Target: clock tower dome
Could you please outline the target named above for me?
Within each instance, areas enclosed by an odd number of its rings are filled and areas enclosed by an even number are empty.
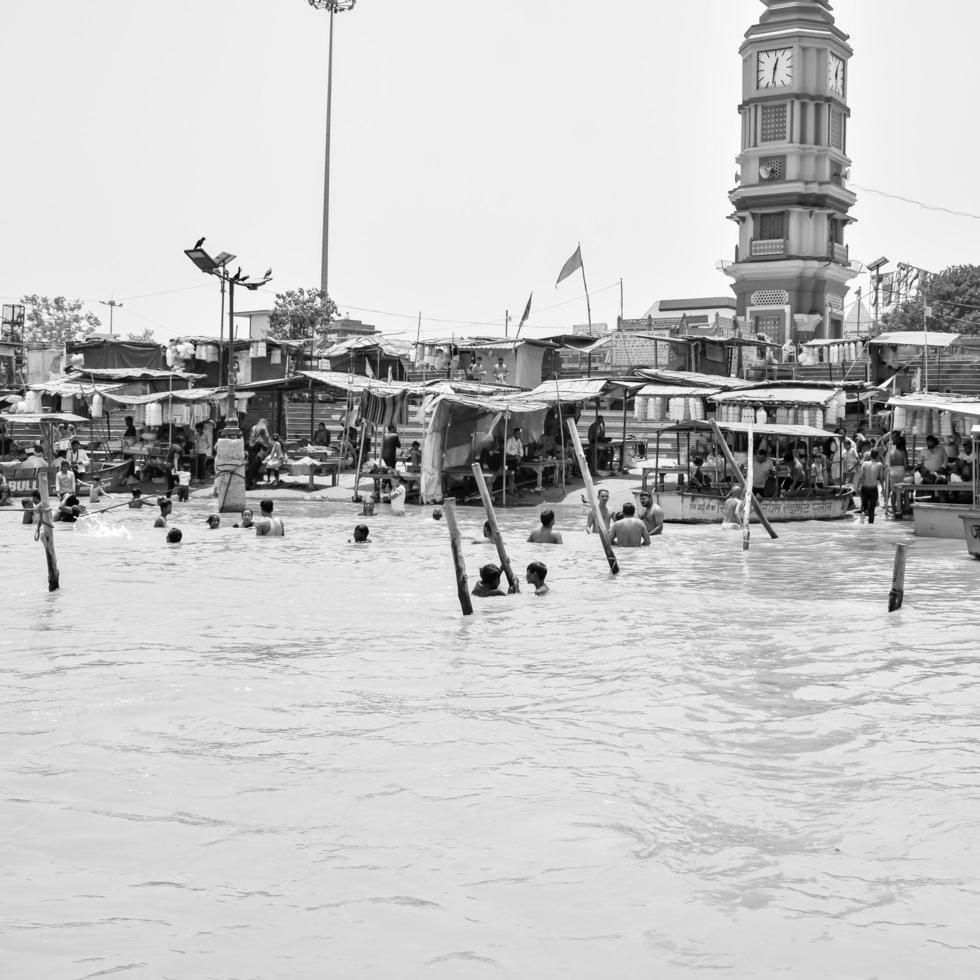
[[[748,30],[740,50],[743,61],[743,87],[738,184],[729,194],[740,233],[735,261],[724,270],[733,281],[738,317],[749,324],[752,333],[764,333],[777,343],[842,336],[847,283],[857,274],[850,267],[846,232],[856,197],[847,187],[850,163],[847,152],[849,60],[853,52],[846,36],[836,25],[829,0],[762,0],[766,8],[758,23]]]

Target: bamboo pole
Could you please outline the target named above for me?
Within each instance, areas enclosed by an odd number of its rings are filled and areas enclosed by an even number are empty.
[[[746,486],[746,481],[731,452],[716,421],[712,419],[709,421],[717,441],[727,461],[731,465],[734,475],[750,499],[751,504],[765,529],[772,539],[777,539],[778,535],[773,529],[768,519],[764,514],[760,504],[752,492],[751,486]]]
[[[754,483],[753,477],[754,457],[754,438],[753,427],[750,423],[748,434],[748,458],[743,519],[743,551],[748,551],[750,547],[750,537],[751,533],[750,524],[753,495],[752,490]]]
[[[464,616],[472,615],[473,609],[462,550],[460,533],[456,517],[456,501],[448,498],[444,503],[444,513],[450,534],[450,539],[456,579],[458,596],[462,612]]]
[[[492,538],[496,547],[501,566],[507,578],[511,591],[516,594],[520,591],[519,582],[513,572],[510,562],[496,518],[491,495],[479,462],[474,462],[471,467],[477,483],[489,523],[491,528]]]
[[[580,438],[574,418],[568,418],[567,423],[573,446],[582,474],[595,525],[612,574],[619,574],[619,567],[605,523],[600,513],[594,485],[586,461]]]
[[[58,590],[60,586],[60,577],[55,550],[53,531],[53,517],[49,498],[48,483],[48,472],[39,473],[38,487],[41,498],[38,517],[39,523],[36,537],[41,540],[45,550],[48,574],[48,587],[49,593]]]
[[[893,612],[902,608],[904,596],[904,586],[907,552],[907,545],[899,544],[896,549],[893,572],[892,588],[889,594],[888,605],[888,611]]]

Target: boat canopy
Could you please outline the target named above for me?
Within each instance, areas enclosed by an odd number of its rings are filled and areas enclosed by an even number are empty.
[[[918,347],[945,348],[954,345],[961,335],[949,333],[917,331],[893,331],[880,334],[870,340],[870,344],[877,345],[907,346]]]
[[[733,432],[747,435],[750,430],[756,435],[786,435],[800,438],[841,439],[841,436],[828,432],[824,429],[805,425],[737,422],[717,422],[717,426],[723,432]],[[686,421],[657,427],[658,434],[684,432],[705,432],[709,433],[715,431],[710,421]]]
[[[0,414],[0,420],[11,423],[38,424],[46,422],[57,424],[69,424],[90,423],[90,419],[69,413],[53,413],[31,414],[7,413],[9,414]]]
[[[887,401],[887,408],[901,408],[912,411],[921,410],[945,411],[963,415],[980,417],[980,400],[965,398],[961,399],[937,395],[918,394],[907,396],[894,396]]]

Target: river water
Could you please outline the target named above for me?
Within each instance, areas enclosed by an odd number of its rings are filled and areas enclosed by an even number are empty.
[[[565,547],[524,545],[535,510],[500,515],[516,567],[540,557],[549,564],[552,594],[479,600],[473,618],[459,616],[446,527],[427,508],[370,519],[372,545],[349,545],[354,504],[280,504],[288,537],[258,540],[249,532],[204,527],[205,503],[176,505],[185,543],[168,548],[148,512],[118,511],[93,533],[57,529],[62,590],[47,594],[42,548],[10,512],[0,518],[3,562],[0,721],[0,972],[9,978],[483,978],[972,978],[980,974],[980,764],[980,647],[976,598],[980,569],[959,542],[916,541],[902,524],[780,524],[776,543],[755,527],[747,556],[738,533],[672,526],[650,549],[620,554],[622,574],[610,578],[597,539],[583,534],[584,509],[558,508]],[[911,541],[904,610],[887,614],[894,544]],[[482,513],[461,511],[470,577],[494,552],[478,539]]]

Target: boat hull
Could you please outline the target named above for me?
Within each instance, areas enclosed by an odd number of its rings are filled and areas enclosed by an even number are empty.
[[[959,514],[959,518],[962,524],[962,529],[968,552],[974,558],[980,561],[980,511],[971,510],[966,513]]]
[[[916,536],[949,539],[953,540],[961,538],[964,532],[961,518],[975,512],[974,508],[967,504],[945,504],[916,501],[913,506],[913,516]]]
[[[55,469],[47,467],[32,469],[20,467],[11,470],[4,469],[12,497],[29,497],[39,486],[40,478],[47,477],[49,493],[55,493]],[[134,463],[131,459],[103,466],[94,474],[101,478],[104,490],[111,493],[124,487],[126,481],[133,473]],[[89,484],[85,479],[79,481],[78,493],[86,490]]]
[[[837,520],[845,518],[852,505],[852,497],[848,492],[837,496],[806,498],[760,498],[759,502],[766,518],[772,523]],[[711,495],[673,492],[656,492],[652,495],[664,511],[666,523],[709,524],[722,523],[725,498]],[[759,516],[753,511],[751,519],[754,524],[759,522]]]

